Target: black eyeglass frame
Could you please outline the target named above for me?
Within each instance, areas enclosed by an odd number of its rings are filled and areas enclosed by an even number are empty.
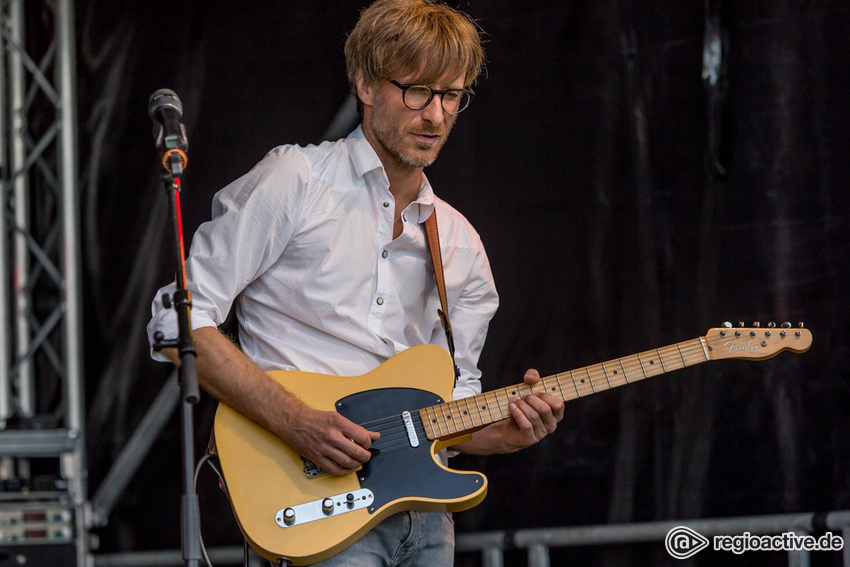
[[[468,107],[475,95],[473,91],[466,89],[458,89],[454,88],[442,90],[435,89],[426,85],[414,84],[404,84],[390,78],[386,78],[387,81],[402,90],[402,99],[406,107],[411,110],[420,110],[425,108],[430,105],[435,95],[440,95],[440,100],[442,111],[455,115],[460,113]],[[414,87],[423,88],[428,90],[430,94],[426,102],[420,106],[416,107],[410,105],[406,100],[406,95],[408,90]],[[452,111],[445,109],[444,102],[444,95],[450,93],[460,93],[461,97],[465,94],[467,97],[466,103],[456,111]]]

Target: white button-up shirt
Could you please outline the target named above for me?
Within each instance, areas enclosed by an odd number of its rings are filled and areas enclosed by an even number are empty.
[[[393,355],[415,345],[430,343],[447,346],[437,312],[440,305],[423,223],[436,207],[449,306],[460,376],[455,388],[455,398],[481,393],[477,363],[498,299],[487,257],[477,232],[459,212],[435,196],[424,175],[418,198],[403,211],[403,232],[393,240],[394,202],[382,164],[359,127],[345,139],[306,147],[290,145],[275,148],[252,170],[217,193],[212,204],[212,220],[201,225],[194,236],[186,264],[187,288],[192,291],[192,328],[221,325],[233,305],[236,310],[239,338],[243,352],[266,371],[292,369],[344,376],[367,373]],[[154,332],[162,331],[167,339],[177,337],[175,310],[162,307],[160,296],[174,291],[173,283],[157,292],[147,333],[152,345]]]

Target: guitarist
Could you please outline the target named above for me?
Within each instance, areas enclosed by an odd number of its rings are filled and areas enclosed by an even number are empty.
[[[307,407],[264,372],[287,369],[351,376],[366,373],[402,350],[422,343],[448,344],[437,314],[439,302],[423,224],[430,214],[437,214],[459,376],[454,393],[455,398],[481,393],[477,363],[498,300],[487,257],[477,232],[459,212],[437,197],[422,170],[434,162],[459,114],[466,109],[485,60],[478,29],[467,15],[432,0],[379,0],[365,9],[345,45],[348,76],[362,122],[347,138],[314,146],[283,145],[272,150],[250,171],[214,195],[211,220],[197,229],[186,264],[187,286],[193,293],[192,319],[200,384],[205,390],[279,436],[296,451],[333,475],[349,475],[370,459],[369,447],[380,436],[336,414]],[[405,512],[390,517],[353,545],[320,565],[433,567],[453,564],[454,526],[449,514]],[[482,428],[456,450],[474,454],[510,453],[531,445],[553,432],[564,414],[563,402],[552,395],[529,395],[510,406],[512,418]],[[152,344],[155,331],[176,337],[175,313],[155,299],[148,331]],[[233,305],[237,316],[239,342],[237,346],[217,329]],[[178,363],[177,353],[165,351],[153,356]],[[532,384],[541,378],[536,370],[528,370],[523,379]],[[173,291],[173,284],[158,291],[156,298]]]

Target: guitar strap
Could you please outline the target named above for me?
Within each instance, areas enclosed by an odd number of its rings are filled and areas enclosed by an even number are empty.
[[[425,221],[426,236],[441,304],[441,309],[437,309],[446,337],[448,350],[453,362],[456,380],[459,378],[460,372],[457,365],[454,361],[455,357],[455,349],[451,325],[448,314],[448,308],[445,282],[438,231],[436,207],[431,215]]]

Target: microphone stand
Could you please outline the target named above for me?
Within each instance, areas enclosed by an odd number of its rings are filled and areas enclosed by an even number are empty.
[[[172,347],[178,348],[181,363],[178,370],[179,383],[181,387],[182,409],[182,459],[184,492],[181,501],[181,533],[184,565],[198,567],[201,559],[200,538],[200,514],[198,498],[194,488],[195,451],[194,447],[193,406],[200,400],[196,362],[196,353],[191,324],[191,293],[186,288],[185,260],[180,195],[183,161],[179,155],[172,153],[167,159],[169,173],[162,174],[161,179],[169,198],[169,211],[175,269],[176,291],[170,296],[164,293],[162,300],[164,307],[176,309],[178,324],[178,337],[173,340],[164,340],[162,333],[156,333],[154,349],[159,350]]]

